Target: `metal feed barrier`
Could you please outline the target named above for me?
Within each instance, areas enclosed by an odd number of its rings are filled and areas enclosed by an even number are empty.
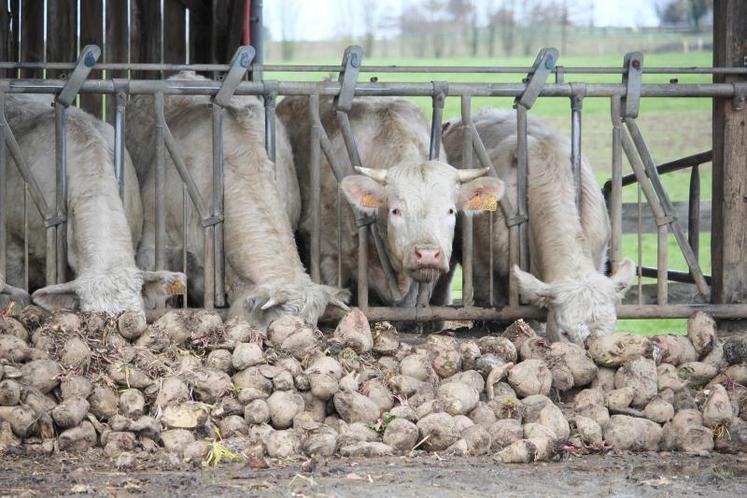
[[[605,187],[612,224],[610,259],[613,272],[620,261],[623,229],[622,187],[637,181],[654,216],[657,235],[657,268],[639,267],[639,276],[657,277],[657,304],[619,305],[619,318],[663,318],[686,317],[696,310],[704,310],[719,318],[747,318],[746,304],[668,304],[668,280],[693,282],[704,300],[709,296],[709,277],[703,274],[698,262],[699,184],[698,165],[711,159],[702,154],[657,167],[636,121],[641,97],[732,98],[735,106],[744,105],[747,83],[670,84],[642,84],[642,74],[696,74],[747,75],[747,68],[644,68],[642,53],[627,54],[621,68],[581,67],[559,67],[556,49],[541,49],[532,67],[489,67],[362,66],[362,49],[349,46],[340,66],[300,65],[253,65],[254,49],[241,46],[229,65],[133,64],[97,63],[101,51],[94,45],[83,48],[77,63],[0,63],[0,69],[50,69],[70,71],[68,79],[0,79],[0,194],[6,193],[7,148],[47,229],[46,283],[64,283],[67,262],[66,233],[66,154],[65,111],[78,94],[101,94],[115,99],[115,171],[121,197],[124,191],[124,133],[127,98],[131,95],[152,94],[156,120],[155,269],[165,269],[165,155],[168,151],[204,229],[204,307],[225,307],[223,232],[223,111],[233,95],[255,95],[263,99],[265,110],[265,143],[269,157],[275,159],[275,103],[277,96],[306,95],[310,101],[312,221],[309,271],[314,281],[320,281],[320,245],[322,229],[320,218],[320,173],[322,153],[327,159],[338,182],[361,163],[348,115],[354,97],[377,96],[432,97],[431,158],[438,158],[445,98],[459,97],[464,126],[463,167],[473,167],[474,157],[496,177],[495,169],[471,119],[472,97],[513,97],[517,118],[518,152],[517,207],[505,197],[499,202],[510,232],[509,261],[528,271],[529,261],[527,182],[528,175],[527,114],[539,97],[569,98],[572,129],[572,154],[569,164],[576,188],[580,193],[582,107],[585,98],[605,98],[610,100],[612,124],[612,175]],[[463,216],[463,302],[461,306],[428,306],[426,293],[420,291],[416,308],[368,306],[368,237],[372,238],[393,299],[401,296],[381,238],[371,217],[357,215],[359,245],[358,256],[358,304],[371,319],[413,321],[542,318],[545,312],[520,303],[516,281],[509,281],[509,304],[504,307],[477,307],[473,305],[472,218]],[[51,206],[45,199],[5,118],[5,95],[16,93],[55,94],[56,154],[56,196]],[[164,116],[164,96],[174,94],[212,96],[213,186],[209,200],[204,199],[187,169]],[[406,83],[358,82],[359,73],[523,74],[519,83]],[[118,79],[87,80],[93,70],[179,71],[184,70],[223,72],[223,81],[186,81]],[[687,237],[679,221],[676,209],[663,186],[660,175],[682,167],[693,167]],[[334,97],[334,106],[350,162],[339,162],[320,120],[319,97]],[[249,69],[254,76],[269,72],[339,72],[339,81],[245,81]],[[667,271],[667,238],[671,230],[689,267],[689,273]],[[623,80],[618,84],[564,82],[567,74],[620,74]],[[0,209],[0,273],[6,273],[6,218]],[[633,175],[622,177],[623,151],[633,169]],[[489,297],[494,302],[494,278],[491,271]],[[28,290],[28,250],[23,260]],[[338,227],[341,219],[341,200],[338,193]],[[28,241],[28,223],[23,234]],[[186,270],[186,240],[183,256]],[[546,83],[552,73],[556,81]],[[338,239],[338,262],[341,243]]]

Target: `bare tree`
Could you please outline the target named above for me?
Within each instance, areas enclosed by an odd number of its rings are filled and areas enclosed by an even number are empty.
[[[294,52],[294,41],[296,36],[296,32],[299,10],[296,0],[278,0],[281,30],[281,56],[282,60],[292,60]]]
[[[363,21],[365,30],[364,37],[364,46],[365,54],[369,57],[373,56],[374,50],[375,38],[376,34],[375,31],[377,27],[379,18],[377,8],[378,4],[378,0],[363,0],[361,3],[363,10]]]

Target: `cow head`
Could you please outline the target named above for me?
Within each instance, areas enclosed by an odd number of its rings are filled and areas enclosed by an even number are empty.
[[[363,212],[377,215],[377,222],[386,236],[386,249],[394,269],[420,282],[432,282],[449,269],[457,211],[462,210],[469,213],[495,208],[504,191],[504,183],[497,178],[483,177],[489,169],[470,169],[458,170],[447,164],[435,160],[421,163],[402,163],[389,169],[355,168],[361,175],[353,175],[342,179],[341,188],[350,203]]]
[[[255,326],[265,330],[272,321],[283,316],[290,315],[298,317],[315,326],[328,305],[335,306],[349,312],[347,304],[350,298],[349,292],[335,287],[313,283],[309,280],[298,284],[270,285],[263,285],[254,287],[246,294],[233,301],[230,312],[230,316],[238,316]]]
[[[615,330],[616,320],[616,306],[621,300],[635,275],[635,267],[633,262],[626,258],[621,263],[616,273],[609,277],[596,273],[591,273],[579,279],[567,278],[551,283],[542,282],[531,274],[520,270],[517,265],[513,267],[513,275],[517,280],[520,293],[530,303],[547,309],[547,334],[550,339],[570,341],[583,346],[587,337],[611,334]]]
[[[186,293],[186,277],[183,273],[166,271],[141,271],[136,268],[123,267],[105,272],[85,273],[73,280],[65,283],[47,286],[36,291],[31,295],[34,303],[50,311],[65,309],[72,311],[92,311],[114,313],[126,311],[142,311],[156,307],[157,303],[162,303],[170,296]]]

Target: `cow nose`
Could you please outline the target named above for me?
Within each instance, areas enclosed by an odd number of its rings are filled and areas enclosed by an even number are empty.
[[[437,267],[441,264],[442,258],[442,253],[439,247],[427,246],[417,246],[414,251],[416,263],[422,267]]]

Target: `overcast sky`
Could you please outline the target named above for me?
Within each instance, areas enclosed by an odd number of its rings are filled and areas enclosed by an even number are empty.
[[[318,40],[331,39],[351,34],[355,37],[363,34],[362,0],[264,0],[265,22],[270,30],[272,39],[281,39],[282,17],[290,15],[289,19],[296,18],[290,37],[299,40]],[[593,15],[594,26],[612,26],[633,27],[656,26],[658,22],[654,6],[654,0],[571,0],[572,7],[571,12],[575,23],[587,25]],[[385,16],[393,17],[422,0],[377,0],[377,10]],[[501,5],[500,0],[476,0],[481,20],[480,25],[485,23],[485,12],[488,5]],[[386,34],[384,29],[379,33]]]

